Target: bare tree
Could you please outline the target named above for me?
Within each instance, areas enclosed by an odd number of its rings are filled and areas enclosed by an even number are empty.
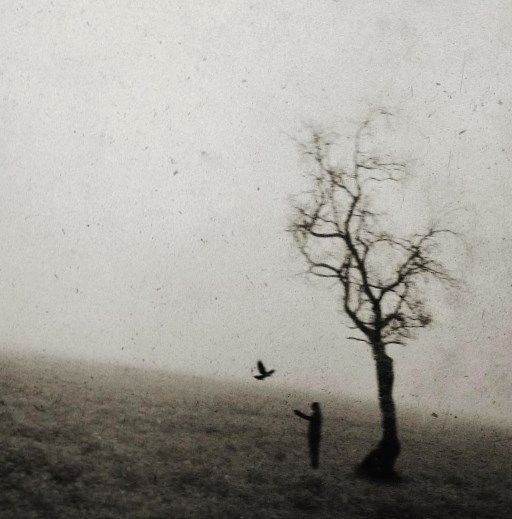
[[[313,189],[303,194],[300,202],[294,202],[294,212],[290,228],[299,250],[307,261],[310,275],[335,281],[340,287],[342,307],[349,319],[350,327],[361,335],[350,339],[368,343],[376,364],[379,404],[382,417],[382,438],[377,447],[369,453],[359,466],[359,471],[377,477],[393,477],[395,462],[400,453],[395,406],[392,393],[394,378],[393,361],[386,351],[389,344],[404,344],[417,329],[426,327],[433,320],[424,302],[424,283],[430,277],[452,286],[457,283],[435,255],[442,236],[453,231],[433,225],[424,232],[403,238],[383,228],[384,215],[378,215],[374,208],[381,184],[400,181],[406,170],[406,164],[384,154],[366,151],[362,148],[375,117],[370,117],[359,126],[355,136],[350,166],[333,166],[331,158],[332,143],[316,132],[310,141],[303,145],[303,150],[312,160]]]

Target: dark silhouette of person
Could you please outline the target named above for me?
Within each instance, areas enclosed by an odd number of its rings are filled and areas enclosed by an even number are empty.
[[[317,469],[319,465],[319,451],[321,436],[322,417],[319,403],[314,401],[311,405],[312,413],[311,415],[306,415],[298,410],[294,410],[294,413],[301,418],[309,421],[308,435],[309,451],[312,468]]]

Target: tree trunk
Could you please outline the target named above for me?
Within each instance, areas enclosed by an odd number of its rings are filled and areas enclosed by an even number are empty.
[[[382,418],[382,438],[377,447],[369,453],[359,466],[358,470],[365,475],[373,477],[386,479],[396,477],[394,466],[400,452],[400,444],[397,434],[397,427],[395,407],[392,394],[394,378],[393,365],[393,360],[387,355],[383,346],[379,344],[373,346],[373,354],[376,364],[377,379],[378,385],[379,402]]]

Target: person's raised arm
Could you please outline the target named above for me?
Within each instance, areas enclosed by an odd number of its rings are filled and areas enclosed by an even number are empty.
[[[305,414],[298,410],[294,410],[294,413],[301,418],[302,418],[306,420],[311,420],[311,417]]]

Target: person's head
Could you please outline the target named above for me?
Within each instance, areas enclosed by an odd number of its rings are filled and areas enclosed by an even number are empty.
[[[319,411],[320,409],[320,404],[317,402],[313,402],[311,405],[312,410],[315,411]]]

